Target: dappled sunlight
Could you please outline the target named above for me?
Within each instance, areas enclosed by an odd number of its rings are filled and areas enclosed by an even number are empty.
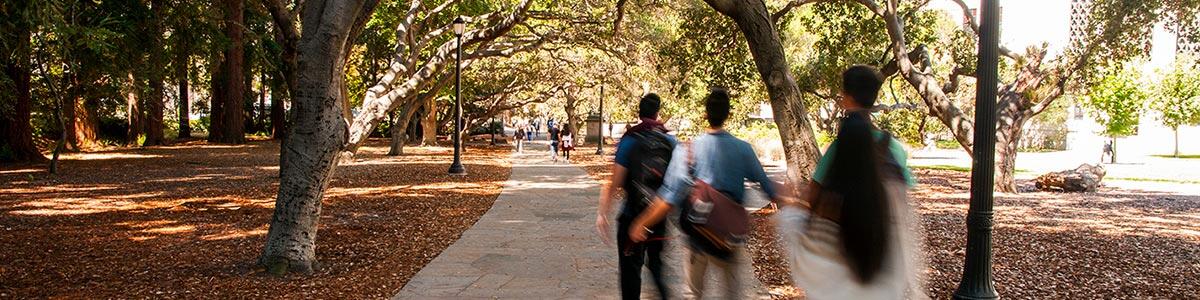
[[[73,153],[64,155],[59,159],[66,160],[74,160],[85,161],[104,160],[127,159],[142,159],[159,158],[164,157],[161,155],[132,153],[114,152],[101,152],[99,153]]]
[[[244,230],[230,229],[222,231],[218,233],[204,235],[200,237],[201,240],[214,241],[236,239],[251,237],[263,236],[268,232],[269,227],[265,225],[263,226],[249,230]]]

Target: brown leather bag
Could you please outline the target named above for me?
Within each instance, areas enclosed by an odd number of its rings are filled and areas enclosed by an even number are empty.
[[[679,223],[681,230],[689,236],[689,241],[693,247],[717,258],[728,259],[733,255],[737,247],[745,243],[748,237],[749,229],[749,215],[741,204],[733,200],[731,196],[714,188],[707,183],[695,176],[692,150],[689,145],[688,153],[689,157],[689,174],[693,181],[692,191],[682,210]]]

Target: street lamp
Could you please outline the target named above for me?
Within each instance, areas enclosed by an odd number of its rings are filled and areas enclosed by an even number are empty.
[[[604,134],[603,136],[604,124],[604,116],[603,112],[604,104],[604,87],[602,84],[600,87],[599,114],[599,128],[597,138],[598,136],[598,145],[595,155],[603,155]]]
[[[450,175],[466,175],[466,171],[461,162],[461,154],[462,142],[460,138],[463,122],[462,117],[461,94],[461,80],[460,76],[461,70],[461,38],[465,28],[465,23],[460,15],[453,22],[453,30],[456,37],[456,54],[455,91],[455,107],[454,111],[455,125],[455,131],[453,135],[454,151],[454,155],[453,162],[448,171]]]
[[[496,130],[495,125],[496,127],[495,115],[491,116],[491,121],[489,125],[488,125],[491,132],[491,140],[490,145],[495,146],[496,144]],[[501,129],[503,129],[503,126],[500,126]]]
[[[998,299],[993,285],[991,244],[992,236],[994,172],[994,154],[996,138],[996,109],[998,72],[999,0],[982,0],[981,4],[982,12],[979,36],[979,51],[977,65],[977,91],[975,113],[973,157],[970,204],[967,219],[967,246],[962,279],[953,296],[954,299]]]

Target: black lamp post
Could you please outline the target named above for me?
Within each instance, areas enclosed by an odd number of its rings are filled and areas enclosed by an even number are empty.
[[[461,86],[461,80],[460,76],[461,70],[461,38],[465,28],[465,21],[459,16],[454,20],[452,25],[456,38],[456,57],[455,90],[455,106],[454,110],[455,126],[455,131],[453,135],[454,151],[454,155],[453,162],[448,171],[450,175],[466,175],[466,171],[461,162],[461,151],[462,145],[460,137],[462,130],[462,125]]]
[[[495,146],[496,144],[496,128],[495,127],[496,123],[494,114],[491,118],[491,121],[489,125],[488,125],[491,130],[491,140],[490,145]],[[504,128],[500,125],[500,129]]]
[[[993,285],[991,248],[993,215],[994,161],[996,118],[998,47],[999,25],[999,0],[981,0],[981,22],[979,36],[979,52],[977,66],[977,91],[975,113],[973,159],[971,182],[971,194],[969,210],[967,217],[967,248],[962,279],[952,298],[957,299],[998,299]]]
[[[595,155],[603,155],[604,134],[603,136],[604,124],[604,116],[603,112],[604,104],[604,87],[602,84],[600,87],[599,112],[599,124],[598,141],[598,145]]]

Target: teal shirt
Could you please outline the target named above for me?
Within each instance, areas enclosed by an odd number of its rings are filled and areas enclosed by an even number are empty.
[[[916,181],[906,163],[907,158],[907,154],[900,142],[893,137],[889,147],[889,151],[899,166],[905,183],[910,187],[916,186]],[[825,180],[828,175],[833,159],[832,157],[837,145],[837,139],[830,144],[830,145],[818,162],[814,171],[812,178],[817,183],[825,184]],[[876,130],[872,132],[877,139],[885,138],[884,132]]]

